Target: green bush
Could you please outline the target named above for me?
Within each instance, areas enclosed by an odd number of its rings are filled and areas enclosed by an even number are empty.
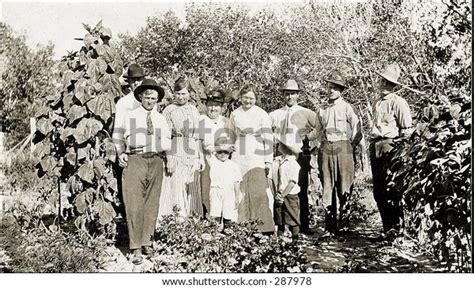
[[[157,249],[157,255],[173,256],[169,258],[154,258],[155,262],[154,271],[159,272],[284,272],[306,272],[305,257],[296,244],[272,237],[263,235],[256,230],[257,222],[253,221],[240,224],[234,224],[222,232],[218,223],[203,221],[197,216],[184,220],[180,220],[176,209],[175,214],[164,217],[156,233]]]

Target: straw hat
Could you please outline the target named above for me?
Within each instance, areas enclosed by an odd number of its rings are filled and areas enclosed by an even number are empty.
[[[285,84],[285,85],[279,88],[279,91],[300,91],[299,87],[297,83],[294,79],[289,79]]]
[[[346,89],[348,88],[348,87],[345,80],[339,71],[334,71],[329,78],[330,79],[325,79],[326,82],[329,82],[337,85]]]
[[[398,64],[396,63],[391,63],[393,64],[388,65],[383,72],[377,72],[381,77],[392,83],[399,85],[401,85],[398,81],[399,76],[400,78],[401,70]]]

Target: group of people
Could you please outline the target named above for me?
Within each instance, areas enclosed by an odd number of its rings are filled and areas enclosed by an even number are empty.
[[[326,210],[326,230],[332,234],[337,234],[341,208],[351,192],[355,173],[353,150],[362,138],[360,118],[343,96],[348,87],[341,74],[335,73],[327,80],[327,101],[315,111],[302,107],[298,103],[300,89],[296,81],[291,79],[279,88],[285,99],[285,105],[269,114],[256,104],[260,96],[253,85],[245,85],[239,92],[240,107],[232,111],[229,118],[223,116],[226,95],[222,89],[213,89],[205,96],[206,112],[202,115],[190,100],[192,88],[186,78],[179,78],[174,85],[172,102],[161,110],[157,104],[164,99],[165,91],[153,79],[147,78],[142,67],[132,63],[124,76],[131,91],[117,101],[113,137],[117,152],[118,166],[129,236],[129,247],[133,251],[134,263],[140,263],[144,254],[150,254],[153,234],[162,217],[173,213],[177,207],[181,219],[195,214],[222,222],[224,229],[229,223],[260,219],[258,229],[265,234],[283,235],[287,225],[295,241],[301,233],[310,234],[309,221],[308,188],[312,148],[317,147],[318,164],[323,191],[322,205]],[[405,100],[395,94],[401,69],[394,63],[381,74],[381,94],[374,107],[374,124],[371,139],[371,162],[374,175],[374,193],[382,218],[385,232],[400,231],[403,215],[399,202],[386,188],[387,162],[393,149],[393,140],[407,133],[411,127],[411,116],[409,107]]]

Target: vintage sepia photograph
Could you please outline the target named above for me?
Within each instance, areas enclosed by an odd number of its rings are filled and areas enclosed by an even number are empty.
[[[145,2],[0,2],[0,273],[286,273],[257,275],[233,274],[222,285],[317,287],[318,273],[454,273],[472,273],[472,179],[471,158],[472,4],[470,0],[423,0],[377,1],[373,0],[219,1],[182,1],[176,2],[153,1]],[[156,286],[192,286],[206,285],[199,274],[180,274]]]

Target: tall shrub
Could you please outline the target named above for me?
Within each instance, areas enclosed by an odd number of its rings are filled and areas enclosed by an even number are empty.
[[[59,204],[65,202],[69,205],[58,208],[61,218],[74,220],[77,227],[88,232],[113,234],[115,225],[112,221],[116,214],[113,204],[117,204],[117,182],[113,174],[112,165],[116,156],[115,150],[111,137],[115,101],[122,93],[119,79],[123,69],[122,61],[115,49],[110,46],[106,36],[110,31],[99,22],[95,27],[83,25],[87,32],[82,40],[84,44],[81,49],[62,58],[59,67],[61,85],[59,94],[46,96],[46,105],[37,115],[37,130],[34,141],[38,142],[36,153],[41,159],[37,166],[39,175],[52,175],[57,177],[58,187],[51,193],[56,196]]]

